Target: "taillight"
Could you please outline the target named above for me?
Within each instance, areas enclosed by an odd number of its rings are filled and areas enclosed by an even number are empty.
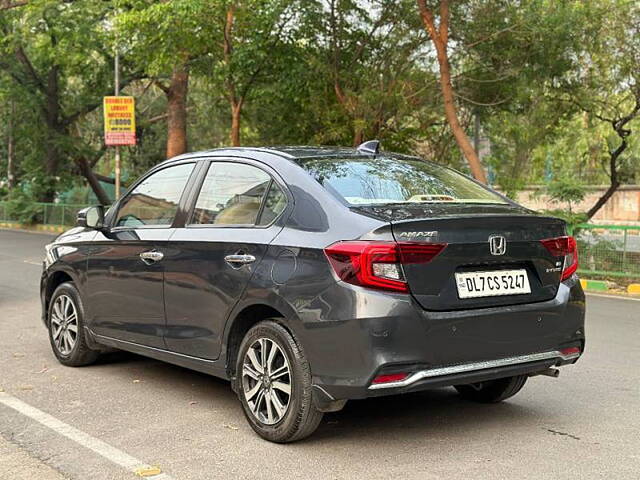
[[[541,242],[554,257],[564,257],[563,270],[562,269],[561,281],[570,277],[578,269],[578,256],[577,243],[574,237],[570,236],[563,236],[565,237],[560,237],[542,240]]]
[[[408,288],[401,265],[406,264],[426,263],[430,261],[445,248],[447,244],[430,244],[363,241],[342,241],[325,248],[325,253],[336,274],[341,280],[351,284],[372,288],[407,293]]]

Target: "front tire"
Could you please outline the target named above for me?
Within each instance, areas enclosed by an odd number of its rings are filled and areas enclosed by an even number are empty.
[[[518,393],[523,387],[528,377],[525,375],[521,375],[467,385],[454,386],[462,398],[468,400],[481,403],[497,403],[507,399]]]
[[[247,332],[241,344],[236,364],[236,388],[246,419],[257,434],[267,440],[278,443],[286,443],[300,440],[315,432],[324,414],[317,410],[313,403],[310,367],[303,351],[294,338],[284,327],[275,320],[267,320],[257,324]]]
[[[67,366],[77,367],[88,365],[95,362],[99,355],[97,351],[90,349],[86,341],[84,333],[84,308],[78,290],[72,282],[66,282],[57,287],[50,300],[47,315],[47,323],[49,331],[49,338],[53,352],[60,363]]]

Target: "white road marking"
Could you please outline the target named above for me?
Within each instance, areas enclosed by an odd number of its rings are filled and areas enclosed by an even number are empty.
[[[36,262],[27,260],[23,260],[23,263],[26,263],[32,265],[41,266],[42,264],[42,262]]]
[[[0,403],[38,422],[59,434],[100,455],[110,461],[122,467],[135,474],[142,471],[152,469],[153,467],[106,443],[65,423],[46,413],[4,392],[0,392]],[[154,480],[172,480],[172,477],[164,473],[153,475],[145,477]]]
[[[636,301],[640,301],[640,298],[635,298],[622,295],[613,295],[594,293],[589,292],[585,292],[587,296],[601,297],[605,298],[618,299]]]

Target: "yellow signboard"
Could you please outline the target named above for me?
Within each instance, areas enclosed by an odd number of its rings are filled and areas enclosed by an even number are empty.
[[[123,96],[109,96],[104,98],[104,122],[105,144],[108,146],[113,146],[136,145],[135,113],[135,102],[133,97]]]

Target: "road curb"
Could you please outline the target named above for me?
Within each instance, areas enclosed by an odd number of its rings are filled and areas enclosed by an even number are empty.
[[[0,228],[32,232],[43,233],[62,233],[72,227],[65,226],[45,225],[38,224],[29,225],[18,223],[4,222],[0,222]]]
[[[609,282],[597,280],[581,279],[580,280],[583,289],[603,292],[607,292],[609,289]]]
[[[632,283],[625,289],[612,282],[598,280],[580,279],[580,283],[585,291],[594,293],[609,294],[607,296],[629,298],[639,300],[640,298],[640,283]]]

